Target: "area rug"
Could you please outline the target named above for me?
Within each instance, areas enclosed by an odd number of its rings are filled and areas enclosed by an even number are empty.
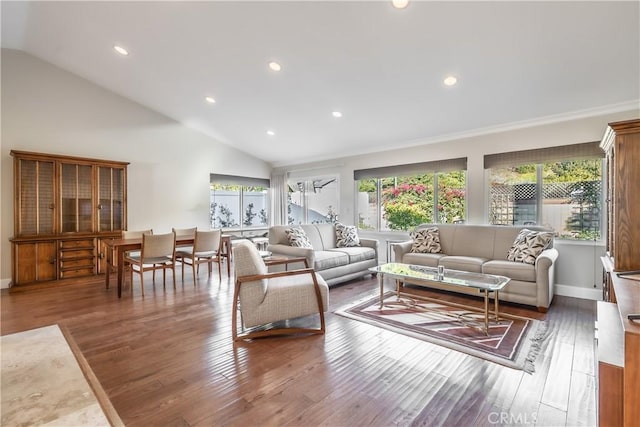
[[[399,303],[394,292],[387,292],[384,297],[384,307],[380,309],[379,295],[336,311],[336,314],[426,341],[512,368],[534,373],[534,361],[540,350],[540,345],[546,333],[546,325],[543,321],[500,313],[500,321],[491,321],[488,334],[478,328],[470,326],[469,319],[478,315],[478,310],[450,302],[445,303],[435,299],[421,300],[404,298]]]
[[[45,327],[3,336],[0,339],[1,353],[1,426],[39,425],[54,426],[122,426],[122,422],[111,405],[86,361],[77,348],[75,342],[67,339],[57,324]]]

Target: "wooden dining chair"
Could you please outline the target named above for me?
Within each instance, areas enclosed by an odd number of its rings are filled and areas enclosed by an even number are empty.
[[[163,270],[163,288],[165,288],[166,282],[166,270],[171,269],[173,273],[173,285],[175,290],[175,232],[163,234],[142,234],[142,247],[139,256],[133,255],[125,256],[125,262],[130,264],[132,272],[140,274],[142,294],[144,297],[144,272],[147,271]]]
[[[209,276],[212,274],[212,265],[215,261],[218,265],[219,276],[221,277],[221,266],[222,258],[220,253],[222,229],[207,231],[195,231],[194,246],[190,248],[179,248],[176,252],[176,260],[182,262],[182,280],[184,284],[184,269],[185,265],[191,265],[193,272],[194,287],[195,286],[200,264],[207,263]]]

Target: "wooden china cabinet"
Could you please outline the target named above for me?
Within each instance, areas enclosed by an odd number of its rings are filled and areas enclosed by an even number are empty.
[[[631,320],[629,314],[640,314],[640,119],[610,123],[600,144],[606,154],[607,202],[607,217],[606,254],[602,258],[604,268],[603,301],[598,302],[597,342],[598,382],[598,417],[600,426],[638,426],[640,421],[640,320]]]
[[[127,210],[126,206],[127,162],[111,161],[19,151],[10,152],[14,159],[14,237],[10,239],[12,244],[12,286],[21,286],[94,275],[104,272],[106,258],[103,240],[118,237],[126,226]]]

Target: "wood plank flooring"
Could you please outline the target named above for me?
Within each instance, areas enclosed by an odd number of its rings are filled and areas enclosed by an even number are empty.
[[[164,291],[160,279],[153,288],[151,280],[146,280],[145,297],[141,297],[138,279],[119,301],[113,286],[107,291],[102,280],[26,292],[1,292],[1,335],[57,323],[66,327],[99,380],[123,422],[128,426],[208,426],[213,425],[356,426],[360,425],[487,426],[495,425],[596,426],[593,328],[596,302],[557,296],[546,316],[516,305],[501,305],[510,312],[547,320],[548,333],[535,364],[536,372],[531,375],[333,314],[335,310],[351,302],[377,292],[377,279],[366,279],[331,288],[326,336],[268,338],[234,345],[231,339],[231,302],[233,283],[223,272],[222,280],[215,274],[207,281],[206,270],[194,288],[188,271],[183,286],[179,278],[176,291],[169,283]]]

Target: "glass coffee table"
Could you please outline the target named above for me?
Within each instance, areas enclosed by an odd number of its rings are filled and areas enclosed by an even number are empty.
[[[493,294],[494,304],[493,316],[495,321],[499,321],[499,291],[503,289],[510,280],[509,277],[479,273],[454,270],[447,270],[423,266],[398,263],[389,263],[370,268],[369,271],[379,275],[380,293],[380,308],[383,308],[384,294],[384,277],[389,277],[396,280],[396,294],[399,301],[403,297],[430,300],[430,298],[424,297],[412,293],[402,292],[401,283],[405,283],[427,286],[431,283],[437,283],[448,286],[454,291],[459,288],[475,289],[484,296],[483,320],[480,324],[480,329],[488,335],[490,314],[489,303],[490,294]]]

